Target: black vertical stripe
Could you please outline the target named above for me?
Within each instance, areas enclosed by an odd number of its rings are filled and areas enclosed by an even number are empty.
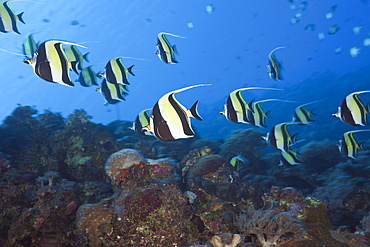
[[[182,124],[183,133],[189,136],[194,136],[195,134],[192,130],[189,124],[190,121],[188,116],[178,104],[174,98],[174,93],[173,93],[169,95],[168,99],[171,105],[175,110],[177,114],[178,118],[179,117]]]
[[[108,62],[105,68],[105,76],[108,81],[109,82],[115,84],[117,84],[117,80],[114,73],[113,74],[112,64],[112,60]]]
[[[34,66],[35,74],[37,75],[41,78],[45,80],[50,82],[54,82],[52,76],[50,65],[47,59],[46,52],[45,42],[38,47],[37,54],[34,59],[36,60],[35,63],[35,68]]]
[[[232,102],[230,95],[227,100],[226,107],[227,113],[227,117],[231,122],[238,123],[237,115],[233,105]]]
[[[350,109],[349,109],[346,101],[347,97],[342,101],[340,108],[340,116],[343,121],[356,127],[357,126],[354,120],[351,112]]]
[[[73,86],[74,86],[69,77],[69,74],[68,61],[65,56],[62,47],[62,43],[55,43],[54,46],[55,50],[56,49],[62,68],[62,82],[68,85]]]
[[[120,59],[117,59],[116,61],[119,68],[120,72],[122,76],[123,84],[130,85],[130,83],[128,81],[126,73],[126,69],[123,63]]]
[[[242,110],[241,108],[243,115],[243,120],[246,122],[250,121],[248,119],[246,110],[242,95],[241,96],[241,91],[239,91],[235,94],[238,101],[241,106]],[[252,110],[253,112],[253,109]]]
[[[167,124],[160,112],[158,102],[157,102],[153,108],[152,110],[153,126],[155,136],[159,139],[165,141],[172,141],[176,139],[173,137]]]
[[[363,125],[367,125],[366,109],[365,108],[361,100],[360,99],[358,94],[355,94],[353,97],[353,98],[356,103],[356,104],[360,110],[361,116],[361,122]]]

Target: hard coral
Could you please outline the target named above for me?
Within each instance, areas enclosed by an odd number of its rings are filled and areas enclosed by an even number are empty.
[[[146,164],[146,160],[145,159],[140,153],[133,149],[123,149],[110,155],[106,162],[105,166],[105,170],[107,174],[111,179],[113,181],[118,182],[123,179],[122,174],[122,170],[130,168],[133,165],[142,165]]]
[[[301,224],[299,220],[294,218],[289,214],[284,212],[276,214],[271,210],[259,210],[249,209],[246,214],[242,214],[234,216],[234,223],[239,230],[244,234],[252,234],[256,236],[259,242],[261,247],[267,247],[278,246],[279,241],[284,234],[289,233],[297,234],[302,232],[302,228]]]

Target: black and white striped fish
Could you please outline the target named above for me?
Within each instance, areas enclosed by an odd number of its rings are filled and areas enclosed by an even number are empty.
[[[289,122],[287,123],[281,123],[276,125],[268,132],[266,136],[263,136],[263,139],[265,139],[268,145],[282,151],[288,152],[290,146],[296,142],[296,136],[299,134],[297,133],[293,135],[290,134],[288,129],[288,125],[293,124],[295,124],[293,122]]]
[[[152,114],[150,120],[150,131],[159,139],[165,141],[173,141],[178,139],[187,138],[193,137],[195,134],[192,128],[190,121],[190,117],[202,120],[197,111],[198,100],[195,102],[192,107],[188,110],[175,98],[175,94],[195,87],[211,85],[209,84],[199,84],[172,91],[166,94],[159,99],[152,109]]]
[[[128,68],[124,65],[121,59],[126,57],[117,57],[112,59],[106,64],[105,68],[104,73],[99,75],[109,80],[107,81],[114,84],[130,85],[129,81],[128,80],[128,74],[135,76],[135,75],[132,71],[133,65]]]
[[[340,152],[348,157],[353,158],[351,159],[356,159],[358,152],[358,151],[363,150],[363,143],[359,143],[355,135],[355,133],[361,132],[370,131],[370,130],[356,130],[352,131],[349,131],[344,133],[339,142],[338,147]]]
[[[13,0],[9,0],[5,1],[1,1],[0,4],[0,32],[8,33],[9,32],[20,34],[20,33],[17,26],[17,22],[18,20],[25,24],[24,20],[23,20],[22,16],[24,12],[20,13],[21,14],[16,15],[13,11],[8,5],[8,1],[9,2]]]
[[[69,73],[71,69],[71,64],[68,60],[64,51],[62,47],[63,44],[70,45],[76,45],[86,48],[80,45],[69,42],[63,41],[54,40],[50,40],[40,44],[32,59],[25,59],[24,62],[32,66],[36,75],[43,79],[47,81],[61,84],[66,86],[73,87],[74,85],[70,78]]]
[[[183,38],[185,37],[183,37],[169,33],[164,32],[160,32],[157,36],[157,44],[156,49],[157,47],[156,53],[159,58],[163,61],[168,64],[174,64],[178,63],[176,59],[174,54],[177,53],[176,46],[172,46],[166,37],[166,35],[169,35],[174,37]]]
[[[351,125],[355,127],[360,126],[364,126],[368,125],[368,117],[370,112],[370,108],[368,103],[366,107],[359,97],[359,94],[366,93],[370,93],[370,91],[357,91],[359,92],[354,92],[346,96],[344,100],[342,101],[337,113],[333,114],[334,117],[338,117],[342,121]]]
[[[110,83],[104,78],[104,79],[101,84],[101,87],[96,89],[96,91],[101,92],[104,97],[106,100],[107,101],[103,104],[115,104],[121,101],[123,101],[125,100],[124,95],[125,97],[128,93],[124,90],[124,86],[120,84],[116,84]]]

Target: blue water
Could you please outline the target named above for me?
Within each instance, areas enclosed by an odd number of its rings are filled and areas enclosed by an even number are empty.
[[[126,66],[135,65],[133,71],[137,76],[130,76],[129,94],[125,102],[114,105],[103,105],[104,99],[101,94],[95,91],[95,87],[85,88],[78,84],[73,88],[47,82],[37,77],[29,66],[22,62],[23,57],[0,52],[1,94],[0,120],[9,115],[18,104],[34,106],[41,114],[45,109],[61,113],[65,118],[76,109],[83,109],[93,117],[92,121],[105,124],[118,119],[133,121],[140,110],[152,107],[161,96],[170,91],[191,85],[209,83],[213,86],[196,88],[177,94],[178,100],[188,108],[199,99],[199,113],[205,121],[192,120],[198,135],[208,138],[223,138],[234,129],[251,127],[231,123],[219,114],[229,93],[237,88],[255,86],[280,88],[284,91],[251,91],[244,94],[248,100],[255,99],[275,98],[294,101],[298,103],[267,103],[265,108],[271,110],[272,119],[267,120],[268,128],[260,130],[264,133],[275,124],[284,121],[290,121],[294,110],[298,105],[316,100],[325,100],[312,106],[317,112],[315,124],[303,130],[303,136],[317,139],[334,138],[351,127],[330,116],[335,113],[341,101],[346,95],[355,91],[370,89],[369,80],[369,65],[370,47],[364,45],[363,40],[370,37],[370,4],[365,0],[319,1],[309,1],[306,10],[298,11],[298,5],[305,1],[271,0],[253,0],[210,1],[188,0],[139,0],[135,1],[121,0],[79,0],[39,0],[35,1],[16,1],[8,3],[16,14],[24,11],[23,19],[27,24],[17,23],[21,34],[0,33],[0,48],[19,53],[24,39],[32,33],[38,42],[54,39],[82,43],[89,49],[80,49],[82,53],[90,52],[90,63],[96,71],[102,71],[109,59],[120,56],[141,58],[146,60],[123,59]],[[171,44],[177,46],[179,64],[166,64],[154,54],[158,33],[163,31],[186,37],[182,38],[168,37]],[[274,53],[285,69],[281,72],[285,80],[278,82],[269,79],[266,67],[268,53],[277,46],[287,46]],[[357,57],[351,57],[349,49],[357,45],[362,50]],[[336,34],[328,35],[328,28],[337,24],[340,28]],[[326,19],[326,15],[334,4],[338,6],[331,19]],[[291,26],[290,21],[297,13],[301,14],[299,23]],[[316,30],[304,31],[307,24],[315,24]],[[352,28],[359,25],[363,27],[359,34],[354,34]],[[212,5],[214,9],[209,14],[206,10],[206,5]],[[319,40],[318,33],[324,33],[326,38]],[[342,47],[342,53],[334,53],[337,47]],[[370,96],[364,96],[365,101],[370,102]],[[72,79],[77,79],[77,75],[71,73]]]

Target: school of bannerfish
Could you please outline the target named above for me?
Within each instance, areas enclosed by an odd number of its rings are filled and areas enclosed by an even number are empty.
[[[83,60],[89,62],[87,53],[83,55],[78,48],[87,48],[77,43],[59,40],[48,40],[41,43],[35,41],[31,33],[23,42],[24,63],[29,64],[37,76],[46,81],[71,87],[75,87],[70,77],[70,71],[74,71],[79,76],[78,80],[83,87],[99,86],[98,78],[103,78],[100,87],[95,89],[103,94],[107,104],[114,104],[125,100],[125,96],[128,95],[129,75],[135,76],[132,70],[134,65],[127,68],[122,61],[125,57],[119,57],[113,58],[107,62],[103,73],[96,73],[91,66],[83,67]],[[189,110],[175,98],[175,94],[195,87],[210,86],[210,84],[199,84],[171,91],[160,98],[153,107],[140,112],[133,123],[132,130],[143,135],[151,135],[163,141],[171,141],[196,136],[190,122],[190,118],[202,119],[197,110],[198,102],[197,100]],[[237,124],[248,124],[261,128],[267,127],[265,119],[270,118],[270,112],[263,109],[262,104],[275,101],[286,102],[293,102],[276,99],[266,99],[254,102],[254,99],[247,100],[242,92],[250,90],[282,90],[277,88],[250,87],[236,89],[229,94],[223,109],[220,113],[228,120]],[[296,137],[298,133],[292,135],[287,127],[294,124],[305,125],[315,121],[312,117],[315,113],[306,109],[307,105],[319,102],[313,101],[299,106],[294,110],[292,121],[277,124],[263,137],[269,146],[276,148],[281,154],[280,165],[291,166],[299,164],[299,153],[291,149],[292,145],[297,142]],[[370,93],[370,90],[354,92],[346,96],[341,103],[337,111],[333,116],[354,127],[369,125],[368,118],[370,107],[361,100],[360,94]],[[19,21],[25,24],[22,18],[23,12],[16,15],[7,3],[12,0],[0,1],[0,32],[21,34],[17,26]],[[341,138],[338,145],[340,152],[350,158],[355,159],[359,151],[364,149],[361,143],[357,140],[356,133],[370,131],[369,129],[346,131]],[[177,64],[178,62],[175,57],[176,47],[171,45],[167,38],[169,36],[184,38],[180,36],[165,32],[160,32],[157,36],[156,55],[167,64]],[[280,46],[271,51],[268,55],[268,74],[271,79],[278,81],[284,80],[281,74],[282,67],[274,54],[275,51],[286,47]],[[243,157],[236,157],[243,162]],[[336,27],[332,27],[333,31],[337,31]]]

